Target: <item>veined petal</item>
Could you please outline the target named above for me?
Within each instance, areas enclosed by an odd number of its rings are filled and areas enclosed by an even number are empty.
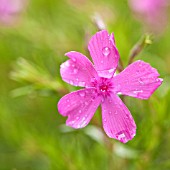
[[[130,112],[118,96],[114,94],[113,93],[110,97],[106,98],[104,102],[102,104],[102,116],[103,126],[106,133],[110,138],[114,138],[124,143],[128,142],[130,140],[135,136],[136,132],[136,125]]]
[[[89,43],[88,48],[90,52],[92,58],[94,62],[96,70],[98,71],[99,76],[103,77],[108,78],[112,77],[115,71],[118,64],[119,58],[119,54],[117,49],[115,45],[114,37],[113,32],[110,36],[106,30],[104,30],[95,34],[91,39]]]
[[[142,61],[138,60],[130,65],[124,70],[119,74],[114,77],[113,78],[113,82],[115,91],[118,92],[123,93],[121,94],[126,95],[142,99],[148,99],[151,95],[161,84],[163,80],[160,78],[158,78],[159,74],[156,69],[150,66],[151,65]]]
[[[86,126],[90,121],[101,102],[101,97],[97,95],[96,90],[92,88],[87,88],[89,89],[85,89],[73,92],[66,95],[62,98],[60,100],[58,104],[58,110],[60,114],[64,116],[68,116],[68,118],[66,122],[67,126],[70,126],[74,128],[82,128]]]
[[[87,57],[82,54],[78,52],[71,51],[71,52],[64,54],[70,58],[70,60],[68,60],[61,65],[60,70],[62,78],[64,81],[72,85],[84,87],[86,86],[86,87],[90,86],[92,77],[93,78],[98,77],[97,73],[93,66],[91,62]]]

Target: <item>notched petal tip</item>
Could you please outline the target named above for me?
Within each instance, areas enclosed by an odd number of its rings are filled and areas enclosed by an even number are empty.
[[[87,57],[80,53],[75,51],[71,51],[65,54],[65,55],[69,57],[69,60],[65,61],[60,67],[60,73],[63,80],[68,83],[75,86],[85,87],[89,87],[91,82],[90,81],[92,77],[96,77],[98,76],[96,71],[90,60]]]
[[[123,143],[126,143],[134,138],[136,134],[136,126],[132,129],[130,130],[132,131],[126,130],[121,130],[120,132],[116,133],[116,134],[111,131],[110,133],[106,132],[107,136],[111,138],[113,138]]]
[[[92,36],[91,40],[89,41],[88,48],[91,56],[94,62],[95,67],[98,72],[99,72],[99,76],[107,78],[111,78],[113,75],[117,67],[119,59],[119,54],[117,49],[115,45],[115,42],[113,32],[111,35],[105,30],[103,30],[96,33],[96,34]],[[114,71],[110,73],[109,70],[113,70]]]
[[[140,60],[138,60],[131,64],[120,73],[113,78],[114,84],[116,88],[115,88],[117,92],[121,92],[122,94],[145,100],[149,98],[152,94],[162,83],[163,79],[157,77],[161,76],[160,75],[157,70],[158,69],[153,68],[150,64]]]
[[[85,127],[90,121],[101,102],[101,97],[96,94],[94,89],[93,88],[89,88],[87,89],[79,90],[68,94],[66,95],[61,99],[60,100],[58,104],[58,110],[60,114],[64,116],[68,116],[67,120],[66,121],[66,125],[76,129]]]
[[[129,131],[125,130],[123,131],[122,131],[116,134],[117,140],[118,140],[123,143],[127,143],[129,141],[133,139],[136,134],[136,131],[131,133]]]
[[[117,95],[113,94],[112,94],[110,98],[106,99],[102,104],[102,118],[103,126],[104,130],[109,137],[118,140],[123,143],[127,143],[130,140],[132,140],[136,133],[136,125],[134,120],[129,110],[128,109]]]
[[[68,57],[71,57],[69,56],[76,53],[80,53],[76,51],[68,51],[70,52],[66,52],[64,55]]]

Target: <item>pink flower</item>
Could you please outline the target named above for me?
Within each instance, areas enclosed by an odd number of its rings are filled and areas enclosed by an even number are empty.
[[[13,24],[15,21],[19,12],[21,12],[22,8],[23,10],[23,5],[25,1],[26,0],[0,0],[0,22],[4,24]]]
[[[150,29],[157,32],[161,30],[165,27],[167,20],[167,18],[166,9],[168,5],[168,1],[166,0],[129,0],[129,5],[131,8],[136,14],[135,16],[137,16],[143,23],[144,21],[148,28]]]
[[[159,74],[156,69],[151,67],[149,64],[139,60],[133,63],[120,73],[116,75],[114,74],[118,65],[119,57],[118,51],[116,47],[113,32],[110,36],[107,31],[103,30],[104,31],[97,32],[91,39],[88,46],[94,65],[91,62],[87,57],[82,54],[78,52],[72,51],[65,54],[70,58],[61,65],[61,75],[63,80],[68,83],[75,86],[85,87],[84,89],[73,92],[68,94],[61,98],[58,104],[58,109],[60,114],[64,116],[69,116],[66,122],[67,126],[70,126],[74,128],[82,128],[86,126],[90,121],[99,105],[101,104],[102,108],[102,120],[104,129],[106,133],[109,137],[114,138],[124,143],[130,140],[135,136],[136,132],[136,126],[132,116],[129,110],[121,100],[118,95],[119,93],[137,98],[144,99],[148,99],[151,95],[162,83],[162,79],[158,78]]]

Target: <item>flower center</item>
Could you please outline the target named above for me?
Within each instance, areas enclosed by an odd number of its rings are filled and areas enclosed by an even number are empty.
[[[104,85],[106,84],[99,86],[100,91],[103,92],[107,92],[108,89],[108,85]]]
[[[113,88],[113,83],[112,85],[111,79],[105,78],[100,77],[99,79],[92,79],[92,81],[91,81],[93,85],[93,87],[95,87],[97,91],[98,94],[104,96],[102,97],[107,97],[105,96],[109,95]]]

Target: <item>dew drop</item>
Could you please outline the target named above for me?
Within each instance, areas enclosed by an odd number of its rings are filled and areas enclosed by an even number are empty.
[[[103,120],[105,123],[107,121],[105,117]]]
[[[95,99],[95,97],[92,97],[91,99],[92,103]]]
[[[142,79],[143,78],[139,78],[138,81],[141,85],[144,85],[145,84]]]
[[[80,111],[79,109],[79,113],[82,113],[81,109]]]
[[[86,107],[88,104],[88,102],[85,102]]]
[[[126,114],[125,118],[128,119],[129,119],[129,115]]]
[[[121,131],[116,134],[116,138],[120,141],[124,143],[125,143],[133,138],[135,134],[135,132],[131,133],[128,132],[130,131],[124,130]]]
[[[104,102],[104,98],[102,98],[101,102],[103,103]]]
[[[73,60],[71,61],[76,62],[76,59],[74,58],[71,59]]]
[[[68,61],[66,61],[65,64],[66,67],[69,67],[70,66],[70,62]]]
[[[60,66],[61,68],[65,68],[65,64],[61,64]]]
[[[72,80],[69,81],[69,82],[72,86],[74,84]]]
[[[113,73],[114,71],[114,69],[112,69],[108,70],[109,73]]]
[[[92,79],[91,77],[91,82],[94,82],[92,83],[96,82],[96,78],[94,76]]]
[[[68,100],[67,98],[67,102],[70,102],[69,98]]]
[[[80,91],[79,94],[81,97],[85,97],[85,92],[84,91]]]
[[[85,82],[81,81],[80,83],[79,81],[79,86],[85,86]]]
[[[76,68],[74,68],[73,73],[76,74],[78,73],[78,69]]]
[[[143,90],[137,90],[132,92],[135,94],[138,94],[143,92]]]
[[[107,57],[110,53],[110,48],[108,47],[104,47],[102,50],[103,55]]]
[[[75,64],[72,64],[72,67],[75,67]]]
[[[126,137],[124,133],[122,132],[123,133],[119,133],[117,136],[118,140],[122,141],[120,140],[124,140],[122,139]]]
[[[116,110],[114,113],[116,116],[118,114]]]
[[[76,117],[77,121],[80,117],[78,116]]]
[[[70,125],[71,123],[73,125],[75,122],[76,121],[71,121]]]

